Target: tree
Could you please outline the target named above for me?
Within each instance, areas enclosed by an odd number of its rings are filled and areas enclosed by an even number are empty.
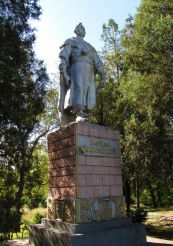
[[[113,19],[109,19],[108,24],[104,24],[103,27],[102,40],[104,41],[104,45],[101,54],[102,59],[104,64],[104,68],[106,75],[107,83],[97,95],[97,104],[95,109],[93,113],[94,117],[94,121],[100,124],[113,127],[117,127],[116,122],[117,116],[115,111],[116,105],[116,101],[119,94],[118,89],[119,81],[121,70],[121,58],[122,52],[120,42],[121,32],[119,31],[117,23]]]
[[[17,215],[11,229],[3,227],[4,220],[1,220],[0,230],[4,232],[9,232],[9,230],[18,230],[20,222],[20,210],[23,204],[22,200],[25,183],[29,172],[32,167],[32,155],[40,137],[33,139],[31,137],[33,130],[39,126],[39,116],[44,110],[44,97],[46,93],[46,85],[48,82],[48,77],[42,61],[37,60],[33,51],[33,45],[35,38],[33,31],[29,23],[29,19],[38,19],[41,10],[37,0],[32,1],[20,0],[2,0],[0,3],[0,43],[1,47],[0,54],[0,137],[0,155],[5,158],[6,164],[0,167],[1,180],[0,205],[1,211],[5,211],[3,215],[5,214],[9,216]]]
[[[138,184],[138,197],[143,186],[147,187],[150,193],[152,200],[154,206],[162,205],[163,197],[171,192],[172,186],[172,171],[173,167],[172,142],[172,128],[173,78],[173,58],[172,54],[173,46],[173,5],[172,1],[166,0],[143,0],[134,21],[130,28],[126,28],[126,34],[123,39],[124,50],[123,57],[123,74],[121,78],[120,88],[121,94],[121,102],[120,109],[124,104],[124,125],[123,156],[128,172],[130,169],[131,178],[134,178]],[[139,197],[138,199],[138,207],[139,205]],[[140,189],[139,186],[139,179],[140,181]]]
[[[149,190],[153,206],[163,205],[171,201],[170,195],[173,187],[172,184],[173,178],[172,171],[173,167],[172,163],[173,159],[172,150],[172,103],[173,73],[172,66],[173,58],[172,54],[173,46],[173,28],[172,13],[173,5],[172,1],[154,0],[143,0],[135,18],[129,16],[126,26],[122,32],[118,31],[116,23],[111,19],[108,24],[103,26],[104,31],[102,37],[105,43],[102,55],[107,76],[108,82],[99,97],[97,107],[95,111],[95,119],[99,123],[120,129],[122,136],[121,147],[122,145],[123,171],[124,175],[126,195],[129,208],[130,196],[131,191],[136,193],[138,210],[140,205],[140,197],[144,189]],[[119,56],[114,55],[119,53]]]

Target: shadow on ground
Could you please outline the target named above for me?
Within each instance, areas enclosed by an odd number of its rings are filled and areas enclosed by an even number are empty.
[[[161,243],[148,243],[147,246],[173,246],[173,244],[169,244]]]
[[[159,227],[149,226],[151,227],[147,227],[147,233],[150,237],[161,238],[159,239],[169,240],[173,240],[173,229],[172,225],[171,227],[167,227],[161,226],[163,227]]]

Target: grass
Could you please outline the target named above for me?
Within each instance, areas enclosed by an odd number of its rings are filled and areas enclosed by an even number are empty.
[[[13,233],[13,239],[24,238],[28,238],[29,234],[29,228],[30,224],[39,223],[38,218],[39,217],[46,217],[47,211],[47,209],[45,208],[39,208],[33,209],[31,210],[27,208],[23,208],[22,211],[22,223],[20,232],[16,233]],[[38,216],[39,215],[41,216]]]
[[[148,214],[148,218],[146,222],[145,222],[147,229],[147,234],[150,236],[160,238],[162,239],[173,240],[173,207],[168,207],[170,208],[150,209],[150,210]]]

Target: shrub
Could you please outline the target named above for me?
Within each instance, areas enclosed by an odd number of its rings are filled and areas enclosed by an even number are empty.
[[[131,218],[132,216],[132,221],[135,223],[142,223],[146,221],[147,220],[148,212],[143,208],[139,208],[141,209],[131,210],[130,213]]]
[[[33,221],[36,225],[37,224],[41,223],[41,219],[45,217],[44,215],[38,212],[39,213],[36,213],[34,218]]]

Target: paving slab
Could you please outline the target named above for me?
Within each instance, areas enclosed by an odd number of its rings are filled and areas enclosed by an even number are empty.
[[[148,246],[169,246],[167,245],[172,246],[173,246],[173,240],[165,240],[151,237],[147,237],[147,240]]]
[[[27,239],[16,239],[14,240],[8,240],[6,243],[2,244],[2,246],[31,246],[29,244],[29,240]],[[1,244],[0,245],[1,246]]]
[[[156,238],[151,237],[147,237],[147,246],[173,246],[173,240],[164,240]],[[6,246],[4,245],[8,246],[6,245],[11,246],[30,246],[28,242],[28,239],[19,239],[15,240],[10,240],[5,244],[0,244],[0,246],[2,245],[3,246],[3,245]]]

